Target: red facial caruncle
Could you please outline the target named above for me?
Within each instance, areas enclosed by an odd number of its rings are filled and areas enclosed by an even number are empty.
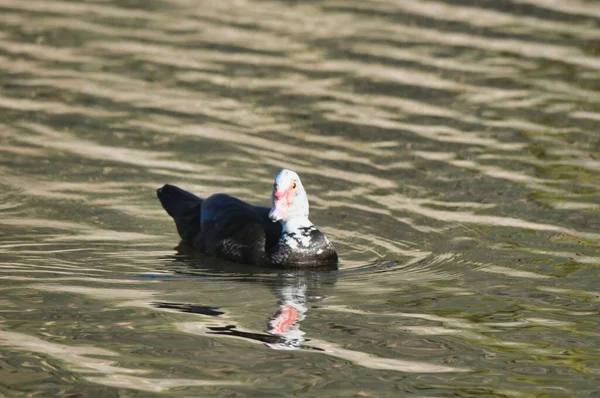
[[[277,184],[274,184],[273,197],[273,205],[269,214],[269,218],[274,222],[278,221],[284,218],[289,209],[292,207],[294,193],[298,184],[294,181],[293,181],[287,188],[283,190],[279,190]]]

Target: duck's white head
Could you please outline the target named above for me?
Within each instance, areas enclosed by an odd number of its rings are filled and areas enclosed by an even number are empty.
[[[274,222],[280,221],[284,224],[291,220],[300,219],[308,221],[309,205],[306,192],[297,173],[287,169],[282,169],[275,177],[272,195],[272,207],[269,213],[269,218]]]

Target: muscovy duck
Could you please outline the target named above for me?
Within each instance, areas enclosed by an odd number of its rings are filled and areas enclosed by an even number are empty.
[[[291,170],[283,169],[275,177],[272,195],[272,208],[254,206],[234,197],[220,193],[202,199],[180,188],[168,184],[157,190],[157,195],[163,207],[174,220],[183,243],[194,247],[204,253],[237,262],[263,266],[286,268],[313,267],[329,267],[337,265],[338,258],[335,248],[322,233],[308,220],[309,206],[306,192],[298,175]]]

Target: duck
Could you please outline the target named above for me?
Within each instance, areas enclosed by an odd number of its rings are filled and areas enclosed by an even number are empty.
[[[286,268],[337,267],[338,257],[336,249],[326,237],[309,219],[309,204],[306,191],[297,173],[287,169],[283,169],[275,175],[271,197],[271,207],[256,206],[224,193],[217,193],[203,199],[176,186],[167,184],[157,190],[157,196],[165,210],[173,219],[182,243],[208,255],[239,263],[268,267]]]

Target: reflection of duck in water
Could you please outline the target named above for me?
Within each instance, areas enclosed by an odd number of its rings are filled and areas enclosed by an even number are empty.
[[[209,335],[216,335],[233,336],[262,342],[267,346],[274,349],[299,349],[322,350],[305,344],[309,339],[304,338],[305,332],[301,330],[300,325],[307,315],[310,302],[324,299],[327,288],[335,283],[337,271],[333,270],[292,270],[275,274],[264,274],[265,269],[251,268],[260,274],[247,273],[240,275],[240,266],[224,262],[199,262],[192,257],[180,254],[176,258],[176,262],[183,262],[188,270],[177,269],[176,273],[190,273],[189,266],[206,270],[213,278],[215,274],[230,274],[236,283],[262,283],[273,289],[278,298],[279,307],[275,314],[268,320],[266,333],[260,333],[241,330],[235,325],[211,326],[206,327]],[[176,303],[159,302],[154,303],[154,307],[176,310],[183,312],[219,317],[224,314],[219,308],[199,305]]]
[[[292,283],[277,287],[279,299],[279,308],[275,315],[269,320],[267,332],[270,334],[279,338],[277,343],[267,343],[268,346],[275,349],[298,349],[305,340],[304,337],[305,333],[300,328],[300,322],[305,319],[307,309],[307,287],[305,278],[293,278],[295,279]],[[291,279],[295,276],[290,275]]]
[[[319,267],[337,264],[337,254],[334,247],[327,239],[308,219],[309,207],[307,196],[299,177],[295,172],[284,169],[274,179],[271,208],[250,205],[238,199],[225,194],[215,194],[204,200],[175,186],[165,185],[157,191],[157,195],[168,214],[172,216],[175,222],[183,243],[190,245],[202,252],[232,261],[263,266],[290,268]]]

